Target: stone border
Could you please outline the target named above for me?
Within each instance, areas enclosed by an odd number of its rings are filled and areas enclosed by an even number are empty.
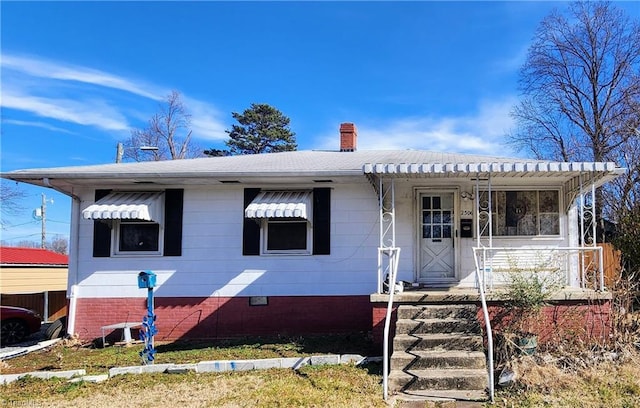
[[[314,366],[327,365],[352,364],[357,366],[369,363],[382,361],[382,357],[365,357],[355,354],[346,354],[342,355],[322,355],[306,357],[275,358],[269,359],[203,361],[195,364],[159,364],[122,367],[112,367],[107,374],[86,376],[86,370],[53,371],[49,372],[45,371],[0,375],[0,384],[7,384],[27,376],[44,379],[57,378],[65,378],[73,382],[85,381],[98,383],[118,375],[154,373],[183,374],[188,372],[203,373],[258,370],[275,368],[296,370],[304,366],[310,365]]]
[[[18,346],[14,347],[8,346],[9,350],[4,351],[0,351],[0,361],[2,361],[21,356],[29,353],[35,351],[48,347],[62,340],[60,337],[55,339],[47,340],[39,342],[34,345],[22,347]]]

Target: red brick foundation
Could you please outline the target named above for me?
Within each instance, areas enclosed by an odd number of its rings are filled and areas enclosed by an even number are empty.
[[[280,297],[270,296],[267,305],[253,306],[249,304],[249,297],[226,298],[209,297],[205,298],[155,298],[155,310],[159,332],[155,339],[161,341],[183,339],[205,339],[228,338],[259,335],[297,335],[369,331],[371,327],[371,304],[368,296],[324,296],[302,297]],[[79,298],[77,302],[75,332],[81,339],[89,340],[101,337],[101,326],[122,322],[141,322],[146,312],[146,298]]]
[[[589,344],[601,344],[607,342],[611,331],[612,320],[611,316],[612,308],[610,300],[592,300],[588,301],[562,301],[544,307],[540,315],[532,324],[531,328],[539,334],[539,344],[557,341],[578,341]],[[382,350],[384,325],[387,305],[386,303],[372,303],[372,335],[375,346]],[[511,317],[507,311],[501,304],[496,302],[489,305],[489,313],[494,333],[500,333],[508,327]],[[398,305],[394,305],[391,322],[390,337],[392,339],[395,332],[396,313]],[[478,310],[478,317],[484,330],[484,317],[480,304],[477,304]]]
[[[526,321],[528,330],[538,335],[538,343],[542,345],[559,341],[580,342],[588,344],[602,344],[608,341],[611,330],[612,319],[611,317],[612,309],[610,300],[603,300],[595,301],[567,301],[559,302],[543,307],[541,313],[534,318]],[[510,312],[498,304],[493,304],[488,307],[493,331],[499,333],[505,330],[509,330],[509,324],[513,317]],[[480,307],[477,314],[484,327],[484,317]]]

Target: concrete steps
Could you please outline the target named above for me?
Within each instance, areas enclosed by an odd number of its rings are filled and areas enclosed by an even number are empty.
[[[390,377],[390,389],[395,385],[410,385],[409,389],[414,390],[467,390],[480,391],[486,389],[487,375],[483,369],[448,369],[401,370],[397,371],[392,370]]]
[[[487,369],[481,328],[477,318],[477,309],[474,304],[468,305],[400,305],[397,312],[396,333],[393,342],[393,351],[390,363],[389,388],[391,392],[417,396],[421,395],[433,398],[447,398],[459,400],[487,400]]]
[[[486,366],[486,358],[484,353],[480,351],[452,350],[438,350],[418,351],[414,350],[409,353],[404,351],[394,351],[393,357],[398,365],[407,369],[415,370],[420,369],[445,368],[463,368],[484,369]]]
[[[483,350],[483,339],[476,334],[454,333],[441,333],[425,334],[416,333],[412,334],[396,334],[394,341],[394,350],[405,350],[409,349],[414,350],[447,349],[472,351],[477,350]]]

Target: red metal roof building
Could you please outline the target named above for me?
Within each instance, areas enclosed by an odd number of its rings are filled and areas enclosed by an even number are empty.
[[[68,276],[68,256],[44,249],[19,247],[0,247],[0,304],[8,306],[17,306],[33,310],[42,315],[45,321],[52,321],[66,315],[67,307],[66,295]]]
[[[11,247],[0,247],[0,264],[3,265],[61,265],[68,266],[68,255],[60,254],[49,250],[37,248]]]

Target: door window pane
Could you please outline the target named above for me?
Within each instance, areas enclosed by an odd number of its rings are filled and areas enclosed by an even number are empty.
[[[451,194],[444,194],[441,198],[441,208],[444,209],[452,209],[453,207],[453,195]]]

